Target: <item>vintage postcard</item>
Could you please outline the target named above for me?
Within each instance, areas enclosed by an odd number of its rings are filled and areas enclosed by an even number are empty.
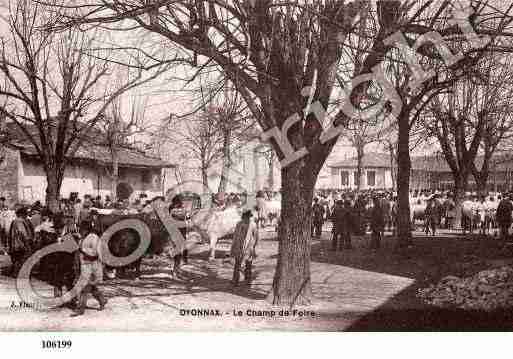
[[[508,331],[513,328],[513,156],[513,3],[493,0],[294,0],[0,0],[0,332],[185,332]],[[47,338],[40,344],[47,349],[69,350],[72,340]]]

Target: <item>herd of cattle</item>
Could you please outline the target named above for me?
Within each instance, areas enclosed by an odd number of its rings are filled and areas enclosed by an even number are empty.
[[[197,234],[202,242],[210,244],[210,259],[214,259],[217,243],[220,238],[233,234],[236,224],[240,220],[242,209],[234,206],[221,209],[196,209],[190,213],[186,222],[189,234]],[[145,223],[151,231],[151,241],[146,254],[149,255],[167,253],[174,253],[175,243],[169,234],[161,218],[157,214],[157,210],[150,213],[142,213],[125,215],[113,214],[112,210],[91,208],[98,212],[98,224],[103,234],[111,226],[122,220],[131,219],[137,219]],[[140,246],[140,238],[136,229],[124,228],[114,233],[108,241],[109,250],[113,256],[122,258],[130,255]],[[12,223],[16,217],[13,210],[7,209],[0,211],[0,229],[4,235],[8,234]],[[140,272],[141,257],[128,265],[120,268],[120,272],[134,269],[137,277]]]
[[[210,245],[209,259],[214,259],[218,240],[233,233],[236,225],[240,219],[242,208],[235,206],[228,206],[223,208],[209,209],[196,209],[190,212],[187,222],[188,234],[196,233],[200,237],[200,241]],[[121,219],[138,218],[147,224],[151,231],[151,243],[148,250],[148,254],[158,254],[168,251],[174,244],[161,220],[156,213],[143,213],[124,216],[110,214],[107,210],[98,210],[101,227],[104,230]],[[462,207],[462,216],[468,219],[466,223],[470,223],[469,229],[482,228],[481,224],[486,223],[487,228],[493,226],[495,212],[497,208],[497,201],[487,201],[483,203],[464,201]],[[125,228],[115,233],[108,242],[112,255],[120,257],[128,256],[138,247],[140,240],[137,232],[129,228]],[[281,214],[281,203],[277,200],[259,200],[257,204],[254,218],[262,225],[268,224],[277,225]],[[420,200],[411,201],[411,219],[413,224],[418,220],[423,220],[427,206],[426,201]],[[11,223],[15,217],[14,210],[2,210],[0,214],[0,228],[8,234]],[[140,258],[127,267],[135,270],[138,275],[140,271]]]
[[[489,234],[490,228],[497,228],[496,213],[499,202],[494,196],[489,196],[488,198],[480,200],[474,200],[466,199],[461,204],[461,223],[463,231],[467,231],[471,233],[475,230],[479,230],[484,234]],[[427,205],[427,199],[413,198],[410,201],[410,218],[413,225],[418,224],[419,221],[424,222]],[[440,218],[449,218],[453,223],[456,219],[456,209],[448,209],[445,202],[448,199],[435,199],[436,206],[440,208]]]

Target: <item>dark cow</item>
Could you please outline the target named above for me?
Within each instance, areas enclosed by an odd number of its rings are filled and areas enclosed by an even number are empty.
[[[149,227],[151,234],[151,243],[145,255],[151,255],[160,254],[167,250],[170,244],[169,235],[161,221],[154,213],[147,214],[122,215],[98,215],[99,227],[99,232],[102,233],[117,222],[128,219],[137,219],[142,221]],[[134,229],[126,228],[128,229],[122,229],[114,233],[108,242],[108,246],[111,254],[116,257],[126,257],[130,255],[137,249],[140,244],[140,238],[138,232]],[[126,266],[117,268],[121,275],[125,275],[127,271],[135,271],[135,277],[140,277],[140,266],[142,258],[141,257]]]

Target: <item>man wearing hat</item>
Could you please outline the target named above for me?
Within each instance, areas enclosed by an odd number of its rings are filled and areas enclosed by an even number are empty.
[[[242,219],[237,224],[234,232],[232,245],[230,253],[235,261],[233,276],[232,281],[233,286],[238,286],[239,282],[242,263],[245,265],[244,272],[244,278],[246,285],[250,285],[252,278],[252,262],[255,257],[255,248],[259,240],[258,228],[255,222],[251,220],[252,212],[250,209],[244,209],[242,215]]]
[[[79,266],[80,278],[87,281],[86,285],[78,295],[77,300],[77,305],[71,316],[74,317],[84,315],[87,302],[87,297],[90,292],[98,302],[100,311],[104,309],[107,302],[105,297],[97,285],[103,282],[103,266],[101,260],[101,241],[99,235],[92,225],[92,221],[85,220],[81,225],[81,231],[84,235],[79,244],[79,248],[77,258],[77,268]]]
[[[351,240],[351,232],[353,228],[353,217],[351,211],[351,202],[347,199],[345,200],[337,200],[334,208],[332,218],[333,222],[332,245],[332,250],[335,251],[341,250],[342,248],[347,249],[352,249]]]
[[[42,208],[41,204],[38,200],[37,202],[35,202],[31,209],[30,214],[30,221],[33,227],[34,228],[35,228],[40,225],[42,221],[41,212]]]
[[[13,266],[13,275],[17,275],[22,266],[31,254],[34,248],[34,229],[28,218],[28,211],[26,207],[21,207],[16,210],[16,218],[12,223],[9,231],[8,250],[12,260]]]

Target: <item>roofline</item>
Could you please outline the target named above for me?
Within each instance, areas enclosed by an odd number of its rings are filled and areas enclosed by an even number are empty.
[[[357,166],[343,165],[327,165],[328,167],[333,168],[357,168]],[[389,166],[382,165],[378,166],[374,166],[362,165],[362,169],[365,168],[382,168],[387,169],[391,167]]]
[[[142,169],[155,168],[176,168],[176,165],[168,162],[164,162],[164,164],[160,165],[151,165],[133,164],[129,164],[121,162],[117,165],[121,168],[138,168]],[[92,162],[104,166],[109,165],[113,163],[91,158],[74,157],[70,160],[85,162]],[[40,155],[32,153],[28,153],[19,148],[18,149],[22,155],[35,159],[40,159]],[[148,157],[148,159],[156,159],[154,158]]]

